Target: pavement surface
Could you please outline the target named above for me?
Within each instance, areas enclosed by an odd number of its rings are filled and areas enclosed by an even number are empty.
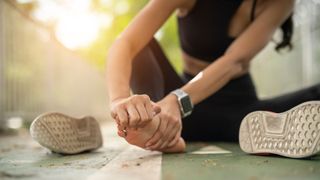
[[[0,136],[0,180],[10,179],[36,179],[47,180],[66,179],[70,180],[101,179],[128,179],[132,180],[137,179],[157,180],[161,179],[170,180],[207,179],[246,179],[250,180],[271,179],[288,179],[292,180],[297,179],[320,179],[320,154],[307,159],[295,159],[285,158],[278,156],[263,156],[249,155],[242,152],[237,143],[225,143],[221,142],[203,143],[191,143],[187,145],[187,152],[180,154],[165,154],[145,150],[129,145],[122,139],[116,136],[115,126],[108,124],[102,125],[104,141],[104,146],[96,151],[74,155],[70,155],[66,156],[53,153],[42,147],[32,139],[27,131],[23,130],[16,135],[6,136]]]

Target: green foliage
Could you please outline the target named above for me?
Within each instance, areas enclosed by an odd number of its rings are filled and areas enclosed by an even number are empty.
[[[143,7],[148,1],[146,0],[111,0],[108,5],[103,5],[100,0],[93,1],[92,8],[96,11],[102,13],[110,14],[113,16],[113,20],[112,25],[108,28],[102,29],[96,41],[86,48],[80,49],[79,48],[78,52],[92,63],[101,70],[104,70],[106,62],[106,57],[108,50],[112,43],[115,39],[127,26],[134,17]],[[181,72],[182,68],[181,63],[180,53],[178,49],[179,48],[177,32],[176,18],[174,14],[165,24],[160,30],[162,35],[159,40],[164,50],[171,62],[178,72]],[[124,5],[124,3],[128,3],[129,7],[128,11],[122,14],[117,14],[116,9]]]

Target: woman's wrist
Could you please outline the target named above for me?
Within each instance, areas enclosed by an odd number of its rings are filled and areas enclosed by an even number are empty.
[[[120,100],[125,99],[131,96],[117,96],[119,97],[111,98],[110,103],[114,103]]]
[[[171,93],[170,93],[164,98],[171,102],[177,105],[178,108],[179,106],[179,104],[177,96]]]
[[[180,104],[179,104],[177,96],[171,93],[170,93],[161,101],[164,101],[165,104],[170,106],[170,107],[175,109],[179,111],[180,112],[181,112],[180,108]]]
[[[172,94],[177,97],[176,98],[179,106],[180,111],[183,118],[190,115],[192,113],[193,107],[194,106],[188,93],[181,89],[177,89],[173,91],[169,94]]]

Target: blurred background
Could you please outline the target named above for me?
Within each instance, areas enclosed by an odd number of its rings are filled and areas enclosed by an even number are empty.
[[[146,4],[147,0],[0,0],[0,131],[11,129],[17,129],[28,124],[40,113],[48,111],[58,111],[74,116],[92,115],[103,121],[109,120],[109,115],[105,76],[105,62],[108,49],[114,40],[141,8]],[[284,51],[280,53],[273,51],[275,43],[280,35],[278,31],[273,40],[254,60],[251,70],[260,98],[266,98],[275,96],[315,84],[320,82],[320,24],[318,20],[320,16],[320,0],[297,0],[294,16],[295,24],[295,31],[293,40],[294,48],[291,52]],[[179,73],[181,71],[181,60],[177,35],[176,18],[174,14],[167,23],[155,35],[160,42],[171,62]]]

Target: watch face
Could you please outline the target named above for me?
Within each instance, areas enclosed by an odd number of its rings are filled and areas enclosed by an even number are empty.
[[[193,109],[189,96],[187,96],[183,97],[180,101],[184,112],[185,113],[192,111],[192,107]]]

